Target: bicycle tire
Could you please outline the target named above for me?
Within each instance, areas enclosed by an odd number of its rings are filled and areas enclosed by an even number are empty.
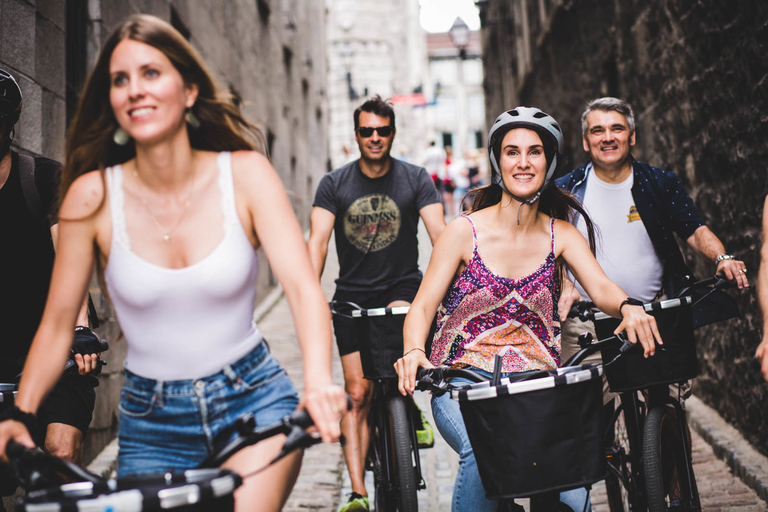
[[[389,427],[384,425],[383,411],[378,410],[380,398],[374,398],[371,408],[371,413],[369,419],[370,436],[369,449],[367,457],[367,464],[374,475],[374,499],[376,511],[387,511],[396,509],[396,497],[385,470],[385,437],[387,434],[384,430]]]
[[[607,433],[606,446],[608,446],[607,459],[608,472],[605,480],[607,500],[610,512],[635,512],[643,510],[641,499],[638,495],[634,478],[632,471],[633,467],[630,446],[623,411],[621,404],[614,413],[609,432]]]
[[[418,512],[417,494],[418,480],[414,457],[418,457],[418,452],[415,452],[412,441],[410,418],[408,412],[408,405],[404,396],[397,395],[390,397],[388,405],[391,433],[395,478],[399,488],[398,497],[398,512]]]
[[[686,458],[681,442],[685,442],[682,435],[679,431],[677,418],[664,406],[652,408],[647,416],[644,428],[643,453],[645,472],[645,478],[649,512],[665,512],[669,510],[670,504],[670,493],[672,489],[674,469],[684,467],[690,463]],[[692,491],[694,503],[688,505],[695,509],[698,502],[698,493],[695,483],[695,477],[691,466],[691,474],[693,478],[693,487]],[[688,499],[681,496],[684,490],[680,489],[681,499]]]

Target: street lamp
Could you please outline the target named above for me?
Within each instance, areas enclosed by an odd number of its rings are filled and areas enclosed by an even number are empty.
[[[468,136],[468,128],[467,101],[464,80],[463,61],[466,57],[466,49],[469,44],[470,34],[470,29],[461,17],[457,17],[449,31],[449,35],[453,44],[459,51],[457,58],[457,97],[459,105],[459,118],[458,122],[459,134],[459,146],[454,148],[454,154],[463,155]]]
[[[461,17],[457,17],[449,31],[449,35],[454,46],[459,50],[461,59],[465,58],[466,53],[466,49],[469,43],[470,34],[470,30],[468,26]]]

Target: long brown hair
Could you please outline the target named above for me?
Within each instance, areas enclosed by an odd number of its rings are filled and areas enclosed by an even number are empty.
[[[213,74],[195,50],[181,34],[168,23],[152,15],[138,14],[128,18],[114,30],[104,44],[94,67],[87,79],[81,94],[75,114],[67,132],[66,159],[62,173],[59,198],[64,198],[70,186],[79,176],[96,169],[100,170],[103,178],[105,168],[135,158],[136,150],[132,140],[122,147],[112,139],[118,125],[110,103],[110,60],[116,46],[125,39],[141,42],[157,49],[165,55],[182,77],[186,85],[195,84],[198,88],[198,96],[191,110],[200,123],[199,128],[188,128],[190,145],[195,149],[213,151],[255,150],[266,154],[265,139],[260,129],[245,118],[232,100],[231,95],[223,92]],[[104,290],[103,270],[100,263],[98,246],[94,244],[98,277]]]

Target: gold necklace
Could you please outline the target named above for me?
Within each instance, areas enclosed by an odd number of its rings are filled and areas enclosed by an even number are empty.
[[[171,242],[171,234],[181,223],[190,204],[194,185],[195,178],[194,165],[193,168],[193,174],[191,179],[188,193],[181,214],[176,222],[173,226],[167,229],[159,222],[153,213],[144,197],[140,195],[139,197],[146,210],[157,229],[162,233],[162,239],[167,244]],[[133,176],[140,182],[142,181],[136,169],[133,172]]]

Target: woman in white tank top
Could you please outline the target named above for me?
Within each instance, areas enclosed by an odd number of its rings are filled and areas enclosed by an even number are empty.
[[[331,379],[331,323],[325,299],[309,260],[302,233],[280,181],[267,158],[261,152],[263,136],[216,87],[214,78],[186,40],[166,22],[152,16],[138,15],[125,20],[108,39],[87,82],[69,133],[65,170],[63,174],[58,251],[45,313],[29,354],[16,404],[21,413],[34,413],[59,376],[70,347],[75,319],[87,288],[94,263],[110,295],[128,347],[126,382],[121,401],[120,459],[135,472],[184,468],[231,437],[233,420],[247,409],[266,418],[294,409],[297,397],[280,366],[271,358],[252,317],[257,267],[255,250],[262,246],[292,308],[304,361],[305,403],[325,442],[339,438],[339,420],[347,404],[344,392]],[[254,478],[248,478],[236,494],[237,510],[280,510],[297,476],[301,455],[293,455]],[[283,440],[273,439],[238,452],[225,465],[241,474],[250,473],[278,453]],[[0,423],[0,448],[11,438],[30,447],[33,443],[22,423],[10,420]],[[177,436],[200,437],[200,446],[186,445],[172,449],[163,437],[171,426],[188,429]],[[184,424],[183,414],[203,418],[199,423]],[[123,423],[133,426],[124,434]]]

